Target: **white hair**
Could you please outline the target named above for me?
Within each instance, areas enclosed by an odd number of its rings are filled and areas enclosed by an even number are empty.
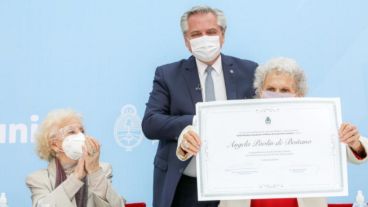
[[[37,153],[41,159],[47,160],[51,160],[54,156],[55,158],[55,153],[51,148],[49,140],[55,138],[56,134],[56,131],[59,129],[61,124],[67,120],[75,119],[80,121],[81,123],[82,121],[82,116],[78,113],[70,109],[58,109],[50,112],[48,114],[44,120],[38,128],[35,135],[36,141],[36,149]]]
[[[277,58],[273,58],[264,64],[257,67],[255,74],[255,78],[254,83],[253,85],[256,91],[256,96],[260,98],[261,91],[263,87],[265,79],[270,72],[275,72],[284,73],[288,74],[292,76],[294,81],[295,81],[296,93],[300,96],[305,96],[307,92],[307,88],[306,77],[304,72],[302,68],[301,69],[295,60],[289,58],[283,57],[279,57]]]
[[[180,24],[182,32],[185,35],[188,29],[188,20],[191,15],[198,14],[204,14],[211,13],[215,15],[217,19],[217,23],[221,28],[223,33],[225,33],[227,26],[226,22],[226,18],[221,10],[204,5],[200,5],[202,6],[197,6],[193,7],[188,11],[183,14],[181,18]]]

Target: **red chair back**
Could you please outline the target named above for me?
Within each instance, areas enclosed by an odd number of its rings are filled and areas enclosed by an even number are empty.
[[[129,203],[125,204],[125,207],[146,207],[146,204],[144,203]]]
[[[328,207],[352,207],[352,204],[328,204]]]

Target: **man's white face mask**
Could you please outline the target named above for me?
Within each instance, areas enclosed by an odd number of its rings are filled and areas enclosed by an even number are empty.
[[[221,48],[220,44],[220,40],[219,36],[210,36],[204,35],[204,36],[193,39],[190,40],[190,43],[193,56],[203,62],[210,62],[217,58],[220,53]]]
[[[286,98],[295,97],[297,96],[293,93],[283,93],[268,91],[262,91],[261,96],[261,98]]]
[[[68,137],[65,137],[62,143],[62,148],[64,152],[67,157],[73,160],[79,160],[81,157],[83,153],[82,148],[84,146],[85,142],[85,136],[84,134],[80,132],[80,133],[67,136]]]

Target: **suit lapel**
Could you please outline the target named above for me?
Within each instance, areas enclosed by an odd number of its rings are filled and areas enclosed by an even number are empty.
[[[49,162],[48,169],[48,175],[52,191],[53,190],[55,189],[56,173],[56,166],[55,159],[57,158],[53,159]],[[77,206],[76,203],[75,197],[74,196],[71,202],[73,203],[73,206]],[[88,193],[88,199],[91,195],[91,194],[89,190]],[[68,202],[69,204],[69,201]]]
[[[202,102],[203,100],[200,87],[200,83],[195,59],[192,55],[184,64],[184,71],[183,75],[185,80],[192,99],[192,103],[194,104],[198,102]],[[227,98],[228,100],[237,99],[237,85],[236,76],[238,72],[238,68],[236,66],[233,62],[231,58],[224,55],[222,55],[222,65]]]
[[[187,84],[186,84],[190,93],[192,99],[192,103],[194,104],[195,107],[195,103],[200,102],[202,102],[201,86],[200,85],[199,77],[195,60],[193,56],[192,56],[185,62],[184,67],[183,75],[185,80]]]
[[[222,65],[224,77],[227,98],[228,100],[237,99],[237,95],[236,88],[237,85],[235,76],[236,77],[238,70],[238,69],[230,58],[224,55],[222,55]]]

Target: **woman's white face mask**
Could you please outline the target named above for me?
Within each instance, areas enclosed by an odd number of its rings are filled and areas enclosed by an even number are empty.
[[[285,98],[296,97],[296,94],[292,93],[284,93],[269,91],[262,91],[261,94],[261,98]]]
[[[85,136],[83,133],[79,132],[78,134],[68,135],[70,136],[65,137],[62,143],[62,147],[63,151],[67,157],[73,160],[78,160],[82,157],[83,151],[82,147],[84,146],[85,142]]]

